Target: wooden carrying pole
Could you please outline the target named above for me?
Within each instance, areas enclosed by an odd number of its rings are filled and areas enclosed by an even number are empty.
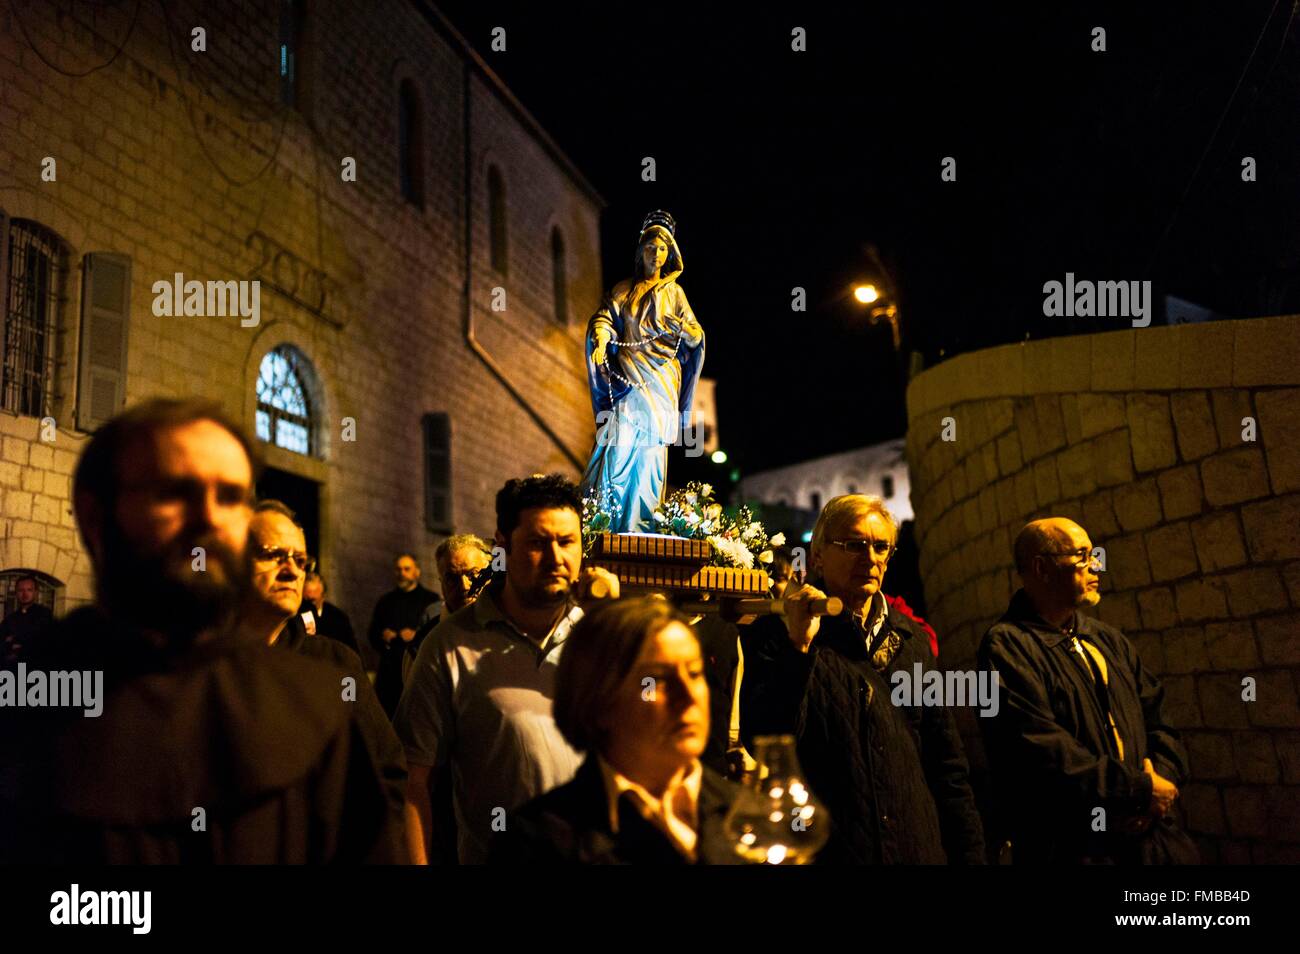
[[[683,612],[693,615],[720,611],[728,618],[761,616],[766,615],[786,615],[786,601],[778,599],[771,600],[760,598],[737,598],[724,597],[715,601],[691,601],[682,603],[679,607]],[[837,616],[843,611],[843,602],[838,596],[808,601],[808,606],[812,616]]]

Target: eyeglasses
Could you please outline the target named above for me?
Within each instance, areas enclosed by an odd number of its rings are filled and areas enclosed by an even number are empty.
[[[893,552],[893,546],[890,542],[856,539],[849,540],[828,541],[829,545],[843,549],[846,553],[856,556],[864,554],[869,551],[878,557],[886,558]]]
[[[1049,551],[1044,555],[1057,556],[1072,556],[1071,565],[1076,568],[1081,568],[1089,566],[1095,563],[1100,565],[1100,559],[1093,556],[1092,551],[1088,548],[1078,548],[1080,549],[1068,551]]]
[[[258,546],[254,553],[255,558],[259,561],[281,565],[287,561],[292,562],[299,570],[307,573],[314,572],[318,562],[305,552],[299,552],[284,548],[271,548],[264,546]]]

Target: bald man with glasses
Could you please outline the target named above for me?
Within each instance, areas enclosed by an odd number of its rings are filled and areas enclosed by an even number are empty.
[[[1173,809],[1188,764],[1176,730],[1168,724],[1162,712],[1163,688],[1131,642],[1118,629],[1080,612],[1099,603],[1101,562],[1086,531],[1071,520],[1055,517],[1029,522],[1016,537],[1013,557],[1024,587],[1015,593],[1006,614],[985,634],[979,652],[980,666],[997,674],[1001,704],[995,717],[981,720],[992,771],[1003,838],[1009,840],[1012,861],[1025,864],[1128,864],[1195,863],[1199,858],[1194,844],[1175,822]]]
[[[351,686],[339,685],[339,698],[351,709],[385,793],[387,829],[395,840],[388,846],[394,857],[406,858],[404,806],[407,771],[403,748],[355,651],[332,639],[308,631],[303,615],[299,615],[307,575],[315,570],[316,562],[307,552],[304,532],[293,511],[279,500],[262,500],[255,505],[248,529],[247,562],[252,584],[242,617],[244,631],[275,649],[327,661],[351,675]]]

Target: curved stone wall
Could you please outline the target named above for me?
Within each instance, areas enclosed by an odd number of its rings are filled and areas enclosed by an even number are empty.
[[[1185,736],[1193,777],[1182,789],[1185,818],[1210,862],[1300,862],[1300,388],[1300,315],[1130,330],[1023,343],[964,354],[917,376],[908,387],[910,487],[930,618],[941,637],[941,663],[950,668],[974,668],[979,641],[1019,585],[1012,563],[1011,541],[1027,520],[1054,515],[1075,519],[1106,552],[1099,617],[1122,628],[1165,684],[1167,714]],[[965,712],[962,723],[979,784],[985,779],[974,714]],[[1257,699],[1243,702],[1243,678],[1253,677]]]

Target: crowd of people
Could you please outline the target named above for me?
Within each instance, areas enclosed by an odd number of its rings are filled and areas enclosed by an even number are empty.
[[[584,565],[579,488],[559,475],[512,478],[497,493],[493,540],[460,533],[436,549],[439,594],[422,586],[419,560],[405,552],[394,559],[395,588],[376,601],[363,644],[328,594],[294,512],[279,501],[254,499],[257,448],[218,407],[198,400],[151,399],[97,430],[80,455],[72,487],[77,525],[94,570],[96,602],[55,621],[37,604],[35,579],[17,581],[18,609],[0,622],[7,670],[104,674],[103,713],[36,705],[0,704],[0,860],[10,863],[158,863],[727,864],[743,860],[724,822],[744,783],[764,772],[750,755],[756,737],[790,736],[809,787],[831,819],[818,863],[979,864],[1002,856],[1023,864],[1194,862],[1196,849],[1177,824],[1175,806],[1187,763],[1176,732],[1162,716],[1160,685],[1122,632],[1079,612],[1099,600],[1097,567],[1085,529],[1062,517],[1033,521],[1016,538],[1015,561],[1023,585],[980,645],[980,668],[995,675],[1002,698],[992,718],[980,718],[999,810],[981,818],[951,700],[895,702],[895,675],[935,672],[941,636],[883,588],[899,530],[880,498],[854,494],[831,499],[818,517],[805,574],[781,558],[773,568],[773,595],[782,609],[741,627],[715,616],[688,619],[664,595],[624,595],[608,570]],[[844,604],[838,616],[815,612],[833,596]],[[373,678],[360,653],[374,650]]]

